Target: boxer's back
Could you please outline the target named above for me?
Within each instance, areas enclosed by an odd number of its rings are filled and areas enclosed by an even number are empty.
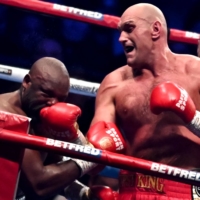
[[[177,165],[187,167],[199,167],[200,163],[198,157],[198,153],[200,149],[200,139],[198,138],[185,127],[183,121],[176,114],[169,112],[164,113],[157,116],[151,113],[150,108],[150,95],[152,90],[156,85],[165,81],[171,81],[176,83],[185,88],[195,103],[197,110],[200,110],[199,82],[200,78],[200,71],[198,66],[200,62],[199,60],[193,57],[184,55],[175,55],[175,62],[168,64],[171,65],[170,70],[166,70],[155,77],[150,70],[144,69],[141,75],[134,77],[128,76],[131,72],[131,68],[127,67],[124,67],[125,79],[121,81],[117,88],[114,88],[115,92],[114,102],[115,100],[116,110],[117,122],[125,136],[127,140],[128,147],[127,154],[146,159],[166,163],[172,165]],[[186,157],[190,157],[190,159],[185,159]]]

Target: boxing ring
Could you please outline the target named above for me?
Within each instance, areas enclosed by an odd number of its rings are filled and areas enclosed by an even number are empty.
[[[136,158],[123,155],[89,147],[74,144],[43,137],[35,136],[15,131],[0,129],[0,140],[12,147],[13,145],[19,147],[22,152],[24,148],[28,148],[32,149],[58,153],[59,154],[98,163],[128,170],[132,170],[153,175],[180,182],[200,186],[200,173],[196,171],[192,171],[158,163]],[[119,17],[103,14],[98,12],[90,11],[72,7],[34,0],[28,0],[24,1],[20,0],[0,0],[0,4],[3,4],[37,12],[77,20],[88,23],[90,23],[106,27],[116,29],[119,21]],[[72,78],[70,78],[70,92],[83,95],[95,97],[99,87],[99,83],[88,82]],[[12,66],[0,65],[0,79],[4,79],[21,83],[25,74],[27,74],[28,70]],[[169,40],[173,41],[193,44],[198,45],[199,34],[194,32],[184,31],[169,28]],[[4,196],[8,197],[7,200],[14,200],[17,184],[11,181],[15,186],[9,193],[0,187],[0,200],[5,200]],[[12,158],[4,156],[3,159],[13,162],[17,165],[20,171],[21,159],[16,160]],[[2,184],[9,186],[11,184],[9,179]],[[0,171],[0,176],[6,176],[1,173]],[[17,170],[15,173],[20,173]]]

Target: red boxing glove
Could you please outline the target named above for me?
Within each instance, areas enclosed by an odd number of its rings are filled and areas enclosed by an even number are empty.
[[[159,114],[164,111],[172,111],[174,112],[182,118],[189,125],[188,128],[194,133],[199,136],[200,136],[200,112],[196,111],[196,109],[195,105],[193,101],[188,94],[186,90],[174,83],[170,82],[165,82],[155,87],[152,92],[150,99],[150,107],[151,111],[155,114]]]
[[[64,103],[57,103],[53,105],[52,106],[43,108],[40,112],[40,116],[42,121],[48,128],[51,134],[58,138],[62,138],[66,141],[72,141],[76,139],[79,137],[78,132],[78,126],[77,119],[81,114],[81,109],[75,105]]]
[[[114,191],[109,187],[108,186],[104,186],[96,185],[97,186],[92,186],[82,198],[82,200],[95,200],[93,199],[98,200],[96,199],[103,200],[118,200],[119,194],[118,192]]]
[[[191,98],[189,97],[187,92],[182,88],[176,84],[175,84],[171,82],[166,82],[159,85],[153,89],[150,100],[150,105],[151,111],[155,114],[159,114],[164,111],[172,111],[176,113],[178,115],[187,123],[191,122],[195,114],[196,110],[195,106]]]
[[[88,141],[92,144],[97,148],[99,149],[106,150],[113,152],[117,152],[122,153],[125,151],[125,142],[120,132],[115,124],[111,122],[107,122],[101,121],[91,126],[87,134]]]

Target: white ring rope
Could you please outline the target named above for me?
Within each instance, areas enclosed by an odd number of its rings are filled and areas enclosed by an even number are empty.
[[[100,84],[98,83],[89,82],[72,78],[70,78],[70,92],[73,93],[74,93],[87,96],[95,97]],[[3,65],[0,65],[0,79],[2,79],[17,82],[21,83],[24,77],[29,71],[29,70],[24,69],[20,68]]]

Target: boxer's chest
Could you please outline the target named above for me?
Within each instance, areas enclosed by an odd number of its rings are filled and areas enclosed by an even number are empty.
[[[159,84],[166,81],[170,81],[175,83],[181,86],[188,92],[190,96],[193,100],[198,110],[200,110],[200,106],[199,83],[188,75],[184,74],[177,76],[177,74],[171,74],[167,73],[162,76],[157,78],[148,77],[148,78],[132,79],[124,81],[119,87],[117,92],[115,101],[116,105],[117,115],[119,117],[120,121],[132,124],[138,123],[141,125],[150,123],[158,121],[158,117],[150,112],[150,98],[152,90]]]
[[[144,119],[141,121],[145,121],[149,119],[150,112],[149,101],[152,88],[152,82],[150,81],[146,81],[142,83],[137,83],[132,80],[130,80],[123,83],[123,85],[119,88],[119,92],[116,96],[116,106],[117,114],[121,119],[130,121],[139,119],[137,120]]]

